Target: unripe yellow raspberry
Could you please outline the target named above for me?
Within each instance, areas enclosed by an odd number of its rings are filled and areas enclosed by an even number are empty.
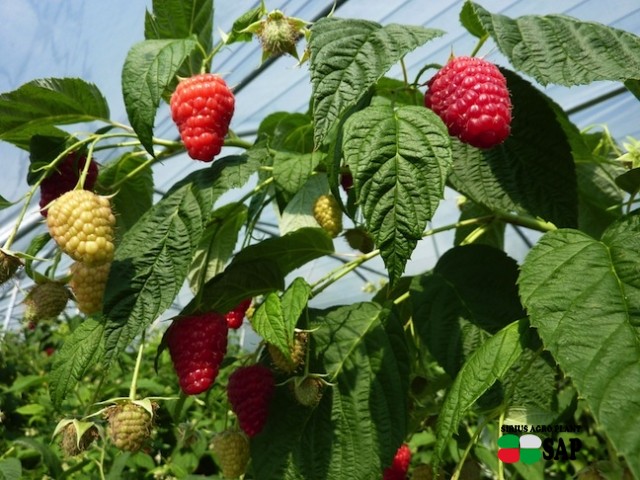
[[[55,318],[64,310],[69,298],[69,293],[66,287],[59,282],[49,281],[44,283],[38,284],[31,289],[25,298],[24,302],[26,306],[25,315],[25,319],[29,321],[37,321],[42,319]]]
[[[325,194],[317,198],[313,207],[313,216],[321,227],[334,239],[342,230],[342,212],[337,200],[333,195]]]
[[[250,451],[248,438],[243,432],[227,430],[217,435],[213,441],[213,451],[216,456],[224,477],[230,479],[234,479],[239,477],[245,473],[246,467],[250,457]]]
[[[126,402],[110,407],[106,412],[108,423],[107,433],[113,444],[120,450],[135,452],[141,449],[145,442],[150,438],[153,427],[153,420],[152,415],[142,406],[134,403]]]
[[[112,212],[109,198],[97,195],[92,192],[84,190],[73,190],[62,195],[51,205],[48,211],[47,224],[51,235],[62,250],[75,260],[88,264],[97,265],[112,262],[114,251],[113,237],[114,237],[115,218]]]
[[[107,263],[100,265],[87,265],[76,261],[71,267],[72,278],[69,284],[74,294],[79,310],[83,313],[88,315],[102,311],[103,305],[103,298],[111,264]]]
[[[306,354],[308,335],[306,332],[297,332],[294,341],[294,345],[291,352],[291,359],[287,358],[280,350],[279,348],[272,344],[267,344],[267,348],[273,364],[280,371],[287,373],[292,373],[304,364]]]

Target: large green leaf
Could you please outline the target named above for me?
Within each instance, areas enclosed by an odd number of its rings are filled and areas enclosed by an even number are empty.
[[[526,334],[522,332],[529,327],[528,321],[513,322],[501,330],[479,347],[462,367],[448,391],[440,411],[436,428],[436,442],[435,447],[436,465],[440,462],[449,442],[458,429],[459,424],[466,412],[496,381],[503,377],[520,357],[523,351],[522,337]]]
[[[231,203],[217,210],[212,214],[204,232],[190,268],[188,277],[191,288],[194,293],[205,283],[223,271],[225,266],[232,255],[238,241],[238,235],[247,218],[247,209],[243,204]]]
[[[253,464],[256,479],[280,478],[314,480],[341,478],[359,480],[379,478],[382,470],[389,465],[395,452],[405,437],[407,424],[406,392],[408,388],[407,350],[403,340],[403,332],[400,323],[383,323],[388,313],[375,304],[362,303],[337,308],[318,314],[311,326],[318,328],[313,335],[317,355],[314,366],[325,370],[334,386],[327,388],[320,403],[315,409],[303,408],[294,404],[290,396],[279,394],[272,404],[265,431],[252,440]]]
[[[204,58],[204,52],[209,52],[213,46],[212,32],[213,28],[213,0],[152,0],[152,12],[147,11],[145,17],[145,39],[149,40],[184,39],[196,35],[198,42],[202,47],[193,51],[190,56],[190,61],[185,63],[178,71],[178,75],[185,78],[200,72],[200,68]],[[168,90],[173,90],[173,81]]]
[[[513,118],[510,137],[501,145],[488,150],[480,150],[455,140],[453,146],[455,162],[450,180],[456,188],[474,201],[493,210],[519,211],[538,216],[559,226],[577,226],[577,192],[575,168],[571,149],[564,131],[558,121],[550,100],[540,91],[511,71],[500,69],[507,79],[513,105]]]
[[[109,356],[123,349],[148,325],[170,306],[186,278],[193,257],[199,246],[212,205],[222,192],[217,182],[224,181],[224,169],[236,167],[235,157],[216,161],[212,167],[194,172],[177,184],[126,233],[116,251],[105,293],[104,312],[106,319],[106,349]]]
[[[96,86],[81,79],[75,78],[49,78],[34,80],[11,92],[0,94],[0,140],[4,140],[23,146],[27,135],[40,134],[58,136],[59,130],[55,129],[53,125],[59,125],[109,119],[109,109],[105,98]]]
[[[157,109],[163,94],[174,79],[177,72],[186,59],[197,46],[196,36],[192,38],[163,40],[145,40],[134,45],[128,52],[122,72],[122,88],[126,110],[132,126],[145,149],[153,156],[153,128]]]
[[[516,262],[502,251],[489,246],[472,244],[451,249],[441,257],[432,272],[414,277],[411,287],[411,298],[413,306],[413,322],[417,333],[434,357],[453,378],[474,350],[491,334],[525,315],[519,300],[516,284],[518,269]]]
[[[401,106],[395,109],[388,105],[371,106],[354,114],[346,121],[343,145],[344,157],[353,174],[355,191],[369,230],[373,235],[391,278],[392,282],[401,276],[406,264],[443,196],[445,183],[452,161],[449,135],[443,123],[432,111],[419,106]]]
[[[268,293],[277,290],[284,290],[284,278],[292,271],[315,259],[334,252],[333,241],[322,228],[302,228],[279,237],[270,238],[242,249],[223,272],[204,285],[201,299],[190,303],[184,310],[189,311],[194,309],[227,312],[241,301],[246,298]]]
[[[151,167],[145,164],[146,159],[138,154],[132,153],[127,153],[115,161],[110,163],[100,171],[98,185],[100,193],[109,195],[116,194],[111,201],[116,214],[117,234],[120,237],[135,224],[144,213],[151,208],[153,201],[153,176]],[[128,176],[134,172],[137,172],[132,176]]]
[[[56,354],[54,363],[49,377],[50,387],[50,395],[53,405],[59,409],[67,395],[73,390],[77,383],[84,375],[87,370],[101,359],[103,354],[103,342],[104,326],[103,322],[93,318],[88,318],[83,322],[65,339],[64,344]]]
[[[439,30],[415,26],[392,24],[383,26],[370,21],[330,17],[321,19],[313,25],[309,42],[311,57],[310,63],[313,101],[314,135],[316,145],[319,145],[335,121],[349,108],[355,105],[371,86],[386,73],[388,69],[405,55],[419,46],[445,33]]]
[[[503,15],[492,14],[479,5],[470,2],[471,8],[465,6],[466,15],[476,14],[476,18],[472,20],[468,17],[467,24],[476,27],[469,30],[476,35],[489,33],[503,54],[507,56],[515,68],[531,76],[542,84],[555,83],[568,86],[590,83],[601,80],[623,81],[627,79],[637,79],[640,75],[640,37],[631,33],[593,22],[587,22],[563,15],[548,15],[544,16],[528,15],[513,19]]]
[[[258,132],[258,136],[269,136],[269,146],[274,149],[300,153],[312,153],[314,149],[313,124],[311,116],[307,114],[299,113],[277,112],[268,116],[261,122]]]
[[[16,458],[8,457],[8,458],[0,460],[0,480],[19,480],[22,476],[22,466],[20,460]]]
[[[598,241],[581,232],[573,230],[559,230],[546,234],[530,252],[522,267],[519,284],[523,302],[544,343],[566,374],[570,376],[581,397],[585,399],[598,422],[604,429],[619,453],[624,454],[635,475],[640,477],[640,432],[629,419],[640,415],[640,406],[636,400],[640,395],[640,278],[637,273],[640,266],[640,217],[632,216],[611,226]]]
[[[285,193],[289,198],[299,191],[311,175],[321,159],[321,153],[308,153],[276,152],[274,156],[273,171],[274,180],[277,188]]]

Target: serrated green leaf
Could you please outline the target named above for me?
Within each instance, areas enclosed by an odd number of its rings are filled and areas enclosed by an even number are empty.
[[[259,127],[258,132],[258,137],[261,138],[269,137],[269,147],[277,150],[301,153],[312,153],[314,149],[313,128],[313,123],[310,115],[301,113],[276,112],[264,118]]]
[[[424,94],[419,91],[415,86],[407,86],[403,81],[387,77],[381,77],[375,85],[375,94],[371,101],[371,105],[389,105],[393,106],[400,105],[414,105],[422,106],[424,103]]]
[[[391,24],[384,27],[377,23],[363,20],[331,18],[322,18],[313,25],[309,42],[311,54],[310,62],[313,104],[314,132],[315,144],[319,145],[337,119],[348,109],[356,104],[359,100],[387,71],[395,63],[408,53],[426,42],[443,34],[440,30],[408,25]]]
[[[0,479],[5,480],[18,480],[22,478],[22,466],[20,460],[16,458],[9,457],[4,459],[0,460]]]
[[[55,356],[55,360],[49,377],[50,387],[50,396],[54,406],[59,409],[66,397],[73,389],[88,369],[103,357],[103,345],[104,326],[103,322],[93,318],[87,318],[66,338],[64,343]]]
[[[640,394],[640,281],[637,272],[640,261],[640,217],[632,216],[610,226],[599,242],[581,232],[567,229],[551,232],[542,237],[526,258],[521,270],[519,285],[523,302],[546,347],[572,382],[619,453],[626,456],[629,465],[635,475],[640,475],[640,433],[628,419],[640,414],[640,408],[635,400]]]
[[[528,15],[513,19],[503,15],[492,14],[476,3],[469,3],[468,14],[475,13],[476,19],[469,21],[475,24],[480,24],[493,38],[501,52],[508,57],[515,68],[534,78],[543,85],[553,83],[569,86],[589,83],[602,80],[623,81],[629,79],[637,79],[640,68],[640,37],[631,33],[595,22],[588,22],[562,15]]]
[[[273,175],[276,187],[285,193],[290,197],[300,190],[312,174],[315,168],[320,162],[322,154],[318,153],[312,153],[304,154],[279,151],[275,153],[273,160]]]
[[[153,7],[152,12],[147,11],[145,17],[145,39],[150,40],[154,39],[161,40],[190,38],[195,35],[202,49],[195,49],[189,56],[189,61],[184,63],[182,67],[177,71],[177,76],[185,78],[189,77],[200,72],[205,52],[211,51],[213,44],[213,0],[152,0]],[[177,77],[168,86],[167,91],[173,91],[177,82]],[[165,100],[169,100],[167,94],[165,90]]]
[[[191,303],[184,310],[203,309],[226,312],[245,299],[277,290],[284,290],[284,279],[286,275],[310,261],[334,252],[332,239],[320,228],[303,228],[279,237],[271,238],[245,248],[236,255],[225,271],[215,277],[203,287],[202,299],[197,304]]]
[[[267,342],[274,345],[281,351],[286,353],[289,349],[288,335],[285,326],[285,320],[283,308],[281,301],[276,293],[269,293],[256,311],[251,321],[251,324],[256,333],[262,337]]]
[[[636,79],[627,79],[624,83],[625,87],[639,100],[640,100],[640,80]]]
[[[197,46],[196,36],[192,38],[163,40],[145,40],[134,45],[128,52],[122,72],[122,87],[125,105],[129,120],[141,143],[150,154],[154,156],[153,145],[153,130],[156,112],[163,94],[173,80],[179,69],[190,54]]]
[[[29,404],[21,406],[14,410],[21,415],[28,416],[35,416],[43,414],[46,410],[44,406],[40,404]]]
[[[112,205],[116,215],[116,232],[119,238],[134,225],[146,211],[151,208],[153,201],[153,172],[149,165],[145,165],[146,159],[135,153],[126,153],[117,160],[108,164],[105,168],[101,169],[98,181],[98,191],[104,195],[115,195],[112,199]],[[126,177],[135,171],[135,176],[128,178]]]
[[[388,313],[372,303],[361,303],[329,310],[316,315],[312,326],[320,327],[313,335],[319,362],[329,374],[335,386],[326,388],[320,404],[313,409],[304,408],[292,402],[291,396],[277,395],[272,405],[264,433],[252,439],[254,474],[257,480],[276,478],[302,479],[347,478],[361,480],[378,478],[384,467],[389,465],[394,454],[406,435],[407,417],[405,397],[408,386],[407,355],[400,324],[385,328],[383,323]]]
[[[200,244],[196,252],[189,270],[188,278],[191,289],[196,293],[201,286],[223,271],[225,266],[232,255],[238,239],[238,235],[247,218],[247,209],[243,204],[231,203],[213,212],[200,241]]]
[[[293,346],[294,340],[294,333],[295,327],[300,316],[306,307],[312,292],[309,284],[301,277],[296,277],[291,284],[283,294],[281,298],[282,307],[285,317],[285,326],[287,334],[287,339],[290,346]]]
[[[474,6],[475,5],[468,1],[466,1],[460,13],[460,22],[463,27],[470,33],[475,36],[479,38],[485,37],[488,33],[484,27],[476,14],[474,10]]]
[[[518,264],[502,251],[489,246],[472,244],[465,246],[452,248],[441,257],[432,272],[414,277],[410,291],[413,308],[413,323],[417,333],[434,357],[451,377],[455,376],[475,349],[489,336],[512,322],[525,316],[518,297],[516,282],[518,275]]]
[[[15,443],[31,449],[37,452],[41,457],[48,470],[48,473],[54,478],[63,478],[63,470],[59,459],[56,454],[50,446],[35,438],[21,437],[13,441]]]
[[[63,131],[63,135],[48,136],[37,134],[32,136],[29,145],[29,170],[27,174],[27,183],[32,186],[46,173],[42,168],[47,166],[53,162],[60,154],[72,144],[75,140]]]
[[[453,146],[455,161],[450,179],[456,189],[477,203],[484,205],[492,210],[515,210],[540,217],[559,226],[577,226],[577,192],[575,168],[571,150],[565,132],[558,122],[550,99],[516,74],[505,69],[500,69],[507,79],[513,105],[513,120],[511,126],[511,134],[503,144],[488,150],[480,150],[455,140]]]
[[[187,275],[189,266],[200,242],[213,203],[225,189],[221,189],[217,182],[224,181],[223,172],[227,167],[234,168],[237,163],[235,158],[230,161],[222,159],[208,168],[194,172],[179,182],[126,233],[116,251],[106,288],[104,303],[106,350],[108,359],[124,348],[173,302]]]
[[[433,112],[423,107],[411,106],[402,106],[395,109],[390,106],[372,106],[354,114],[346,121],[343,145],[344,157],[353,174],[354,186],[368,229],[372,233],[389,273],[392,283],[401,276],[406,264],[443,196],[445,183],[452,162],[450,140],[445,126]]]
[[[440,411],[436,428],[435,460],[434,467],[436,471],[449,442],[457,430],[460,422],[467,410],[498,380],[506,374],[509,369],[518,359],[524,350],[521,341],[522,332],[529,327],[528,322],[521,321],[510,324],[490,338],[476,350],[463,366],[448,391]]]
[[[16,90],[0,95],[0,110],[3,114],[0,118],[0,139],[22,146],[25,140],[25,133],[32,135],[37,133],[53,135],[61,131],[52,126],[109,119],[109,109],[105,98],[95,85],[78,78],[47,78],[34,80],[23,85]]]

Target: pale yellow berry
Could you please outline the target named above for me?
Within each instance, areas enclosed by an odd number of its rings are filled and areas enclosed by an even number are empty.
[[[70,282],[70,286],[74,294],[79,310],[88,315],[102,311],[103,304],[103,298],[111,264],[109,263],[98,265],[87,265],[76,261],[71,267],[71,271],[72,277]]]
[[[342,212],[337,200],[333,195],[325,194],[317,198],[313,207],[313,216],[321,227],[334,239],[342,230]]]

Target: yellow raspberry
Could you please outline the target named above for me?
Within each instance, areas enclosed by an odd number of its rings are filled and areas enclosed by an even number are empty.
[[[29,321],[37,321],[42,319],[55,318],[64,310],[69,298],[69,292],[65,286],[57,282],[49,281],[49,282],[38,284],[31,289],[25,298],[24,302],[26,306],[25,315],[25,319]]]
[[[342,230],[342,212],[337,200],[333,195],[325,194],[317,198],[313,207],[313,216],[321,227],[334,239]]]
[[[144,444],[151,436],[153,424],[153,419],[151,414],[142,406],[135,403],[125,402],[111,407],[107,410],[106,415],[108,419],[108,426],[107,430],[109,437],[115,446],[121,450],[135,452],[141,449]]]
[[[304,364],[306,353],[308,335],[304,332],[297,332],[294,341],[294,345],[291,354],[291,359],[287,358],[280,350],[279,348],[272,344],[267,344],[267,348],[273,364],[280,371],[287,373],[293,373],[300,366]]]
[[[71,267],[71,273],[72,277],[69,284],[74,294],[79,310],[83,313],[88,315],[102,311],[103,305],[103,298],[111,264],[107,263],[100,265],[87,265],[76,261]]]
[[[223,476],[229,479],[237,478],[244,474],[250,457],[250,451],[248,438],[243,432],[227,430],[219,434],[214,438],[212,446],[222,472]]]
[[[97,265],[112,262],[114,251],[113,239],[114,235],[115,217],[112,212],[109,198],[97,195],[92,192],[84,190],[73,190],[62,195],[52,204],[48,211],[47,224],[51,235],[62,250],[75,260],[88,264]]]

